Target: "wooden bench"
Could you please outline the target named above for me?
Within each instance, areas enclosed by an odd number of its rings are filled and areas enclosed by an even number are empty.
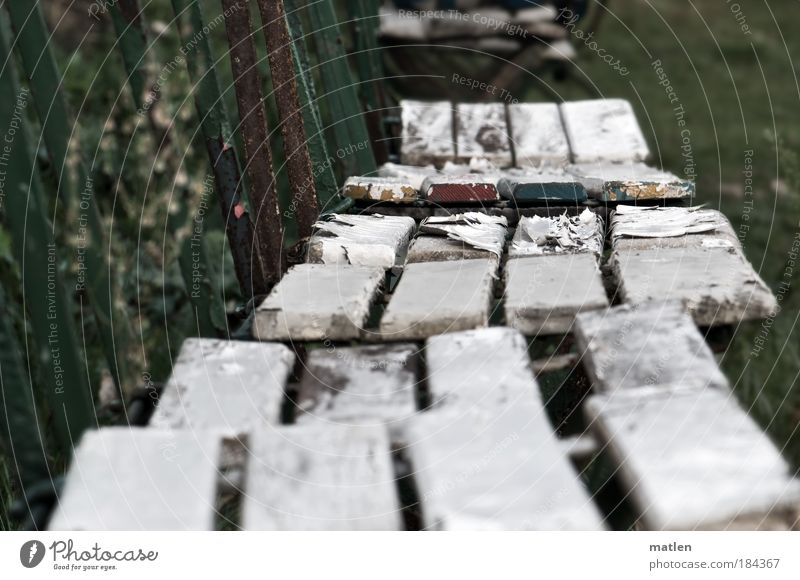
[[[253,313],[253,341],[186,340],[148,428],[105,428],[86,435],[77,449],[51,529],[214,529],[226,518],[233,527],[263,530],[526,529],[594,530],[619,526],[602,495],[619,492],[614,504],[627,506],[634,526],[645,529],[788,529],[797,525],[800,486],[771,442],[739,405],[699,328],[769,316],[776,300],[744,257],[730,222],[714,210],[664,205],[692,197],[688,182],[641,165],[648,153],[630,107],[615,101],[509,108],[510,128],[502,129],[497,105],[473,125],[458,120],[479,109],[441,103],[406,105],[403,161],[427,166],[384,165],[379,179],[355,177],[344,187],[352,197],[379,204],[373,214],[335,214],[317,224],[305,263],[292,267]],[[557,139],[524,139],[525,162],[512,141],[517,127],[550,127]],[[479,133],[506,135],[519,168],[496,168],[507,161],[506,150],[479,143]],[[559,397],[570,399],[574,438],[559,437],[561,421],[554,408]],[[591,465],[609,466],[613,475],[596,496]],[[420,219],[411,216],[413,206],[446,202],[468,204],[442,207]],[[544,381],[559,372],[584,378],[545,388]],[[462,166],[447,164],[470,147],[478,155]],[[524,200],[546,202],[538,213],[523,213]],[[660,206],[624,205],[656,199]],[[514,215],[494,211],[511,202]],[[238,502],[236,509],[225,508],[222,499]],[[553,198],[573,205],[550,207]]]

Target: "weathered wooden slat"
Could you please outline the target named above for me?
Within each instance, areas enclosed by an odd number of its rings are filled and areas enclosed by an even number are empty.
[[[398,530],[402,527],[390,453],[390,444],[385,427],[348,426],[314,423],[283,428],[279,431],[263,432],[251,438],[249,464],[242,507],[243,528],[248,530]]]
[[[603,222],[597,214],[585,209],[580,215],[570,216],[565,213],[559,216],[551,217],[532,216],[520,218],[508,252],[510,258],[529,256],[544,256],[564,254],[590,253],[599,257],[603,250],[604,240],[604,231]]]
[[[329,220],[320,221],[315,224],[315,233],[309,242],[308,255],[308,262],[322,264],[346,264],[359,266],[380,267],[387,269],[401,262],[406,252],[410,238],[416,226],[414,219],[410,217],[400,216],[333,214]]]
[[[719,369],[710,349],[692,320],[679,303],[669,302],[616,307],[606,311],[580,313],[576,318],[575,333],[579,352],[583,353],[584,366],[597,392],[610,392],[656,386],[668,389],[676,387],[702,389],[713,386],[727,391],[728,381]]]
[[[562,116],[569,141],[573,163],[590,163],[603,162],[618,163],[646,161],[649,156],[649,149],[630,103],[621,99],[600,99],[592,100],[564,102],[560,106]]]
[[[516,166],[523,167],[562,166],[568,164],[570,157],[569,146],[557,103],[515,103],[508,106],[508,118],[511,136],[516,158]]]
[[[606,201],[620,201],[666,199],[690,199],[694,196],[695,188],[693,181],[681,178],[671,173],[653,168],[641,163],[595,163],[591,164],[575,165],[567,167],[567,172],[575,176],[586,188],[590,197]]]
[[[456,146],[457,160],[467,163],[474,157],[485,159],[498,168],[510,167],[513,163],[509,132],[506,120],[505,106],[501,103],[473,103],[469,104],[459,103],[456,108]]]
[[[293,267],[256,310],[254,321],[254,336],[261,340],[343,340],[359,338],[368,318],[371,303],[378,295],[384,276],[383,269],[343,265],[302,264]]]
[[[347,197],[359,200],[365,200],[401,203],[410,203],[416,201],[419,195],[419,190],[410,181],[394,177],[350,177],[345,182],[342,193]]]
[[[767,437],[743,409],[738,407],[730,391],[713,389],[672,392],[651,388],[589,398],[584,407],[593,428],[619,467],[620,476],[641,514],[640,523],[648,530],[681,530],[730,528],[757,529],[787,529],[798,514],[785,514],[800,507],[800,481],[792,478],[789,468]]]
[[[401,108],[402,133],[401,154],[402,163],[410,165],[421,165],[434,164],[439,166],[455,158],[455,146],[453,126],[453,109],[451,104],[445,101],[437,102],[427,102],[408,100],[404,100],[400,102]]]
[[[777,304],[774,296],[739,250],[723,247],[688,247],[684,248],[660,248],[648,250],[629,250],[613,252],[611,260],[612,270],[617,280],[623,302],[634,304],[651,301],[659,303],[669,300],[681,300],[693,317],[696,323],[702,326],[733,324],[743,320],[767,318],[776,309]]]
[[[407,262],[444,261],[477,258],[493,258],[499,260],[503,253],[507,230],[507,219],[502,216],[491,216],[477,212],[468,212],[447,216],[431,216],[422,221],[419,228],[420,235],[412,243],[407,258]]]
[[[456,10],[442,10],[433,17],[429,19],[431,23],[429,34],[429,40],[438,40],[458,38],[494,37],[498,35],[498,28],[502,31],[505,27],[509,27],[512,18],[511,13],[502,8],[489,6],[477,7],[474,2],[469,5],[456,6],[461,9],[469,9],[469,13]]]
[[[49,530],[136,530],[159,531],[186,530],[214,530],[215,501],[221,443],[220,435],[212,432],[183,430],[179,431],[164,431],[123,427],[110,427],[86,433],[77,449],[58,505],[49,525]]]
[[[425,235],[416,237],[410,245],[406,260],[407,263],[423,262],[454,261],[472,259],[490,259],[497,260],[498,256],[490,251],[480,248],[458,239],[440,236]]]
[[[252,342],[189,338],[184,341],[170,378],[162,394],[150,423],[151,427],[202,430],[216,430],[234,436],[250,433],[266,425],[279,423],[285,385],[294,363],[294,354],[284,345]]]
[[[478,173],[468,173],[466,174],[439,174],[428,176],[424,181],[421,191],[422,195],[428,202],[438,204],[447,204],[471,202],[488,202],[500,200],[497,186],[500,176]]]
[[[545,202],[549,201],[570,202],[584,202],[587,198],[587,193],[583,184],[576,180],[574,176],[564,173],[538,173],[509,171],[499,181],[497,186],[499,194],[504,198],[521,202]]]
[[[741,245],[732,226],[725,216],[718,210],[694,208],[647,206],[629,206],[619,205],[612,215],[610,227],[611,231],[612,246],[613,250],[643,250],[663,248],[708,248],[715,247],[741,250]]]
[[[297,423],[320,420],[327,422],[359,424],[393,423],[413,415],[417,410],[416,391],[418,367],[418,347],[413,344],[325,348],[312,351],[307,359],[298,397]]]
[[[422,413],[410,421],[406,431],[408,455],[412,463],[425,529],[446,530],[601,530],[603,525],[597,510],[557,442],[542,406],[532,403],[520,403],[490,410],[441,409]]]
[[[526,341],[519,331],[505,327],[492,327],[431,337],[426,342],[425,348],[428,385],[432,407],[485,409],[489,413],[509,405],[540,402],[540,392],[531,370]]]
[[[541,257],[526,257],[509,260],[506,266],[506,287],[504,304],[506,323],[527,335],[562,334],[571,330],[576,314],[587,310],[604,309],[609,305],[595,256],[585,253],[556,255]]]
[[[476,259],[453,262],[429,262],[408,264],[383,316],[380,325],[380,332],[385,339],[393,340],[425,338],[437,334],[487,326],[492,297],[492,286],[498,261],[490,259]]]

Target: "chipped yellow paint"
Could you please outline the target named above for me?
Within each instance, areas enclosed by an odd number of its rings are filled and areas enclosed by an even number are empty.
[[[364,199],[368,198],[368,187],[360,185],[350,185],[345,188],[345,196],[355,199]]]

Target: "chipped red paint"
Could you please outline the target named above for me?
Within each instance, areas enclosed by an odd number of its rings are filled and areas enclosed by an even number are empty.
[[[425,196],[428,201],[438,203],[478,202],[487,201],[494,201],[500,199],[495,182],[476,176],[468,178],[459,177],[455,178],[442,177],[442,178],[429,179],[425,185]]]

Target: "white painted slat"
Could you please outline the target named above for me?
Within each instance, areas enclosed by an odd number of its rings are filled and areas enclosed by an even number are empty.
[[[187,530],[214,530],[215,501],[221,446],[221,435],[206,431],[164,431],[123,427],[110,427],[86,432],[76,450],[59,503],[49,525],[50,530],[168,531]]]
[[[506,265],[506,286],[504,304],[506,323],[529,336],[566,333],[571,330],[576,314],[583,311],[607,308],[609,304],[595,256],[587,253],[520,258],[509,260]]]
[[[407,429],[407,453],[411,460],[425,528],[439,530],[603,530],[601,517],[553,434],[548,420],[541,406],[533,403],[520,403],[492,409],[491,413],[484,410],[444,409],[425,412],[410,420]]]
[[[453,125],[453,109],[451,103],[444,101],[428,102],[409,100],[404,100],[400,102],[401,110],[402,133],[401,152],[401,160],[403,164],[412,165],[421,165],[434,164],[441,167],[446,161],[452,161],[455,157],[455,147]]]
[[[599,99],[591,100],[565,102],[560,105],[563,120],[570,145],[573,163],[590,163],[603,162],[618,163],[646,161],[649,156],[649,149],[630,103],[622,99]]]
[[[436,11],[434,16],[427,18],[431,24],[429,38],[433,40],[446,39],[456,39],[486,37],[497,37],[499,29],[501,35],[511,27],[511,13],[502,8],[490,6],[476,6],[474,1],[468,4],[454,7],[469,10],[469,12],[463,12],[456,9]],[[420,18],[426,18],[423,12]]]
[[[728,381],[719,369],[710,349],[692,320],[678,302],[641,304],[635,307],[622,306],[603,311],[581,313],[576,318],[575,331],[579,352],[583,353],[583,362],[597,392],[609,392],[655,386],[665,388],[688,388],[703,389],[715,386],[727,391]]]
[[[473,246],[464,241],[441,236],[424,235],[417,237],[411,242],[406,259],[407,263],[424,262],[453,261],[472,259],[489,259],[498,260],[498,256],[490,251]]]
[[[502,256],[507,232],[507,219],[503,216],[491,216],[477,212],[465,212],[467,213],[444,216],[432,216],[425,219],[421,222],[419,230],[420,234],[434,234],[440,236],[445,236],[449,239],[475,249],[490,253],[482,257],[488,257],[492,255],[498,259]]]
[[[585,208],[580,215],[571,217],[566,214],[552,217],[533,216],[520,218],[513,238],[509,248],[509,258],[528,256],[544,256],[562,254],[590,253],[597,257],[602,254],[604,243],[604,229],[603,222],[595,213]]]
[[[284,345],[252,342],[189,338],[184,341],[169,380],[160,397],[158,405],[150,421],[150,427],[168,429],[217,430],[233,436],[249,433],[268,424],[279,423],[285,385],[294,363],[294,354]]]
[[[765,434],[738,405],[729,391],[713,389],[666,392],[656,387],[589,398],[585,406],[592,427],[619,466],[621,475],[641,513],[644,527],[651,530],[673,529],[678,530],[733,528],[786,528],[789,524],[779,513],[800,507],[800,482],[791,477],[789,468]]]
[[[347,214],[334,214],[331,218],[315,223],[315,232],[309,243],[308,262],[322,264],[347,264],[357,266],[375,266],[388,269],[401,262],[416,224],[412,217],[404,216],[389,216],[378,214],[352,215]]]
[[[612,246],[614,250],[643,250],[674,247],[679,248],[710,248],[715,247],[741,250],[741,246],[731,224],[723,214],[716,210],[699,208],[646,206],[627,206],[619,205],[613,214],[611,220],[611,232]]]
[[[677,300],[683,302],[698,325],[707,326],[733,324],[743,320],[767,318],[777,307],[776,299],[740,251],[726,247],[688,247],[684,248],[661,248],[649,250],[629,250],[613,252],[610,264],[618,282],[623,301],[632,304]]]
[[[261,340],[341,340],[359,338],[368,318],[371,304],[378,294],[384,278],[384,269],[342,265],[302,264],[293,267],[255,311],[253,336]]]
[[[491,327],[482,329],[466,331],[431,337],[426,342],[426,367],[432,407],[484,409],[489,416],[496,410],[508,405],[540,402],[540,391],[531,370],[526,341],[519,331],[505,327]]]
[[[288,531],[303,530],[398,530],[402,527],[390,453],[390,444],[385,427],[348,426],[314,423],[281,428],[277,431],[263,432],[252,438],[249,448],[249,464],[242,506],[243,529]]]
[[[508,106],[509,123],[511,131],[511,135],[516,157],[516,166],[521,167],[562,166],[569,163],[569,146],[562,122],[557,103],[515,103]]]
[[[677,176],[669,172],[650,167],[642,163],[618,163],[607,162],[567,166],[567,172],[575,176],[578,181],[582,183],[591,197],[606,201],[617,201],[675,199],[687,200],[693,197],[695,189],[694,182]]]
[[[492,298],[492,288],[498,261],[490,259],[477,259],[452,262],[428,262],[407,264],[380,323],[380,332],[385,339],[398,340],[425,338],[437,334],[487,326]]]
[[[506,120],[505,106],[501,103],[459,103],[456,108],[457,161],[468,163],[473,157],[485,159],[498,168],[508,167],[513,164],[509,132]]]
[[[416,410],[417,359],[418,347],[412,344],[324,348],[311,351],[306,362],[299,395],[298,423],[320,420],[324,422],[355,424],[372,424],[395,423],[414,414]]]

